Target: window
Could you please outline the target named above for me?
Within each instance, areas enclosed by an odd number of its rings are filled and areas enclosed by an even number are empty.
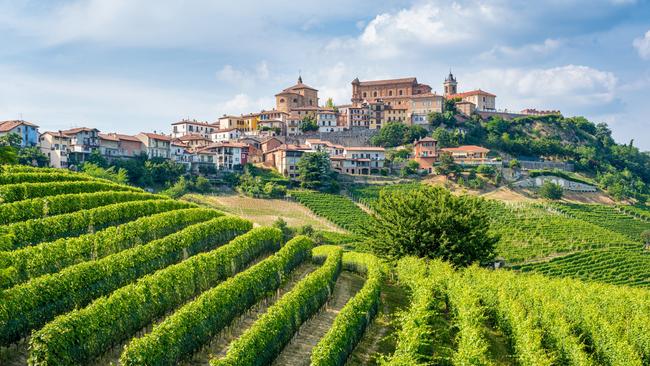
[[[284,98],[280,98],[279,102],[282,103],[286,102],[285,101]]]
[[[389,96],[392,96],[392,91],[393,90],[389,91]]]
[[[401,90],[399,90],[399,94],[400,96],[403,95],[403,91]]]
[[[363,92],[363,98],[366,98],[367,97],[367,93],[365,92]]]
[[[373,92],[373,97],[377,97],[377,92],[375,92],[377,91]]]
[[[298,102],[297,98],[294,98],[293,101],[293,103],[297,103]]]

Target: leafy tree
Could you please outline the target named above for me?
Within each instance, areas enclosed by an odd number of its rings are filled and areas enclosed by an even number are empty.
[[[650,230],[646,230],[641,233],[641,239],[646,246],[646,248],[650,249]]]
[[[303,119],[300,124],[299,128],[303,133],[311,131],[318,131],[318,126],[315,117],[311,115],[306,115]]]
[[[21,140],[20,136],[14,133],[11,133],[0,137],[0,164],[14,164],[18,163],[18,157],[17,152],[18,148],[15,146],[19,146]],[[16,143],[16,137],[18,138]]]
[[[41,167],[45,167],[49,165],[49,158],[37,147],[27,147],[19,149],[17,156],[19,164],[25,165],[29,165]]]
[[[329,192],[334,192],[338,191],[338,184],[333,178],[329,156],[326,152],[314,152],[312,153],[305,153],[300,159],[297,164],[298,170],[298,180],[302,188],[318,190]]]
[[[404,141],[402,142],[405,144],[410,143],[425,137],[428,135],[428,130],[425,128],[421,126],[417,125],[412,125],[414,126],[409,126],[407,129],[407,134]]]
[[[431,258],[441,258],[449,261],[457,266],[467,266],[473,263],[488,263],[494,256],[494,247],[498,239],[489,232],[490,219],[483,199],[467,195],[456,197],[443,187],[425,186],[406,191],[381,191],[373,216],[373,224],[368,226],[367,233],[371,250],[382,257],[395,259],[410,255]]]
[[[480,174],[484,175],[488,177],[494,177],[496,174],[496,170],[493,166],[484,164],[480,164],[477,168],[476,172]]]
[[[336,111],[338,111],[338,110],[334,103],[332,98],[331,97],[326,100],[326,102],[325,107],[328,108],[332,109]]]
[[[457,175],[461,170],[459,166],[455,162],[453,158],[450,154],[441,154],[439,159],[439,163],[435,167],[437,174],[446,176],[451,175]]]
[[[553,200],[558,200],[562,198],[563,190],[561,186],[557,184],[550,181],[545,181],[542,185],[539,191],[540,197]]]
[[[446,111],[450,112],[454,114],[458,114],[458,111],[455,103],[461,100],[460,98],[455,98],[453,99],[445,99],[444,104],[444,111]]]
[[[419,169],[419,163],[414,160],[409,160],[404,166],[401,170],[400,174],[403,178],[408,176],[417,174]]]
[[[86,160],[86,161],[102,168],[107,168],[109,165],[107,159],[103,156],[101,154],[99,150],[93,150],[89,156]]]
[[[434,139],[438,141],[438,145],[443,148],[446,147],[455,147],[459,146],[460,138],[458,132],[453,132],[446,129],[442,127],[438,127],[433,131],[432,136]]]
[[[290,228],[289,229],[287,222],[281,217],[279,217],[273,222],[272,227],[279,229],[282,233],[283,237],[283,241],[286,242],[290,240],[294,235],[294,231]]]
[[[438,127],[442,125],[447,126],[453,126],[456,121],[454,112],[450,111],[446,111],[441,113],[439,112],[432,112],[427,115],[427,119],[429,123],[434,127]]]
[[[379,133],[372,137],[370,141],[372,145],[386,147],[394,147],[406,144],[411,143],[417,139],[427,136],[427,130],[421,126],[408,126],[399,122],[389,122],[383,126],[379,131]]]
[[[509,163],[509,167],[514,170],[522,168],[520,162],[516,159],[511,159]]]
[[[116,183],[123,184],[128,184],[128,175],[126,170],[122,168],[117,169],[114,167],[112,167],[105,169],[95,164],[89,162],[85,162],[82,166],[82,172],[86,173],[86,174],[97,178],[106,179]]]

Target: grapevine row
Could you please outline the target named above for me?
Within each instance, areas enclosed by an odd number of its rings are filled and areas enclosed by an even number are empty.
[[[283,279],[299,264],[309,257],[313,242],[305,237],[298,237],[289,241],[277,253],[219,285],[205,292],[193,301],[187,304],[155,327],[151,332],[143,337],[132,340],[126,348],[120,359],[122,365],[176,365],[181,360],[185,359],[205,344],[234,320],[270,292],[278,289]]]
[[[342,308],[328,331],[313,349],[310,357],[312,366],[339,366],[343,365],[363,335],[365,330],[376,314],[379,309],[381,285],[383,280],[383,270],[379,261],[374,255],[362,253],[345,253],[342,260],[344,269],[366,275],[366,282],[356,295]]]
[[[70,181],[84,181],[93,180],[93,178],[89,176],[81,174],[77,174],[70,172],[63,171],[59,172],[51,172],[47,173],[39,172],[20,172],[8,174],[0,174],[0,185],[23,183],[39,183],[59,181],[59,182]]]
[[[253,225],[248,221],[233,217],[220,217],[209,221],[191,226],[161,239],[111,255],[96,261],[85,262],[66,268],[59,273],[44,275],[28,282],[11,288],[0,293],[0,303],[2,307],[0,314],[0,345],[10,344],[22,338],[32,330],[43,325],[55,316],[66,312],[76,307],[84,306],[94,299],[107,294],[147,274],[183,260],[188,256],[217,247],[250,230]]]
[[[125,191],[142,192],[141,189],[118,184],[95,181],[82,181],[78,182],[59,182],[37,183],[27,183],[13,184],[0,186],[0,202],[5,203],[40,197],[64,194],[80,193],[84,193],[102,191]]]
[[[358,234],[363,234],[365,230],[371,222],[371,217],[348,198],[340,195],[321,193],[313,191],[297,190],[291,191],[291,195],[300,203],[307,207],[317,215],[325,218],[337,225]]]
[[[140,218],[134,221],[102,230],[94,233],[72,238],[64,238],[9,252],[0,252],[0,289],[7,288],[44,274],[57,272],[66,267],[89,260],[96,260],[132,247],[138,245],[167,236],[189,225],[208,220],[223,215],[219,212],[211,209],[193,208],[174,210]]]
[[[112,345],[129,338],[140,329],[186,301],[242,270],[253,260],[265,253],[279,250],[283,234],[277,229],[261,227],[253,230],[210,252],[197,255],[187,260],[160,270],[114,292],[108,298],[100,298],[83,309],[73,311],[59,317],[31,336],[30,343],[30,360],[33,365],[74,364],[86,363],[104,352]]]
[[[176,209],[195,207],[193,204],[164,199],[165,200],[152,200],[124,202],[71,213],[14,223],[0,228],[0,250],[8,251],[63,237],[75,236],[96,230],[130,221],[139,217]]]
[[[225,357],[212,359],[209,363],[213,366],[224,365],[242,366],[266,364],[270,364],[289,342],[302,323],[314,314],[322,307],[329,297],[342,266],[342,251],[338,248],[334,248],[329,251],[327,258],[321,267],[309,275],[271,307],[239,338],[231,344]]]
[[[99,207],[115,203],[130,201],[156,199],[162,199],[166,196],[162,196],[145,193],[125,191],[120,192],[106,191],[89,193],[66,194],[42,197],[3,204],[0,204],[0,225],[4,225],[12,223],[31,219],[35,219]]]

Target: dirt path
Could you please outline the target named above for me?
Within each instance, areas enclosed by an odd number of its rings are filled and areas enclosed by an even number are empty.
[[[325,308],[303,324],[298,331],[292,340],[284,349],[274,362],[273,365],[278,366],[288,365],[297,366],[304,365],[309,366],[310,360],[311,350],[325,334],[330,328],[339,312],[347,302],[351,298],[362,288],[364,281],[364,278],[352,273],[346,271],[341,273],[337,281],[332,295]]]
[[[292,272],[287,280],[275,294],[263,300],[254,306],[247,312],[232,322],[230,326],[213,339],[214,340],[194,355],[190,361],[183,363],[183,365],[207,365],[210,358],[217,356],[221,357],[225,356],[227,349],[231,342],[240,337],[257,319],[260,315],[264,314],[269,307],[279,300],[279,298],[289,291],[301,280],[310,273],[315,270],[318,266],[309,262],[302,265]]]

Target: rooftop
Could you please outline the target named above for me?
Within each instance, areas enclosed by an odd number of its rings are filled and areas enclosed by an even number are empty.
[[[382,80],[360,81],[357,79],[355,79],[358,85],[363,86],[370,86],[387,84],[400,83],[417,83],[417,79],[414,77],[406,77],[408,78],[386,79]]]
[[[171,141],[171,138],[168,136],[160,134],[154,133],[148,133],[142,132],[139,134],[141,134],[148,137],[148,138],[166,141]]]
[[[463,146],[456,147],[450,148],[444,148],[440,149],[443,151],[450,152],[482,152],[486,153],[490,151],[489,149],[482,147],[474,145],[465,145]]]
[[[9,120],[11,121],[6,121],[0,122],[0,132],[6,132],[18,126],[23,125],[29,126],[37,128],[40,127],[32,123],[22,120]]]
[[[447,95],[446,98],[450,99],[455,98],[461,98],[474,95],[481,95],[495,97],[497,96],[493,94],[480,89],[476,89],[476,90],[469,91],[460,93]]]

